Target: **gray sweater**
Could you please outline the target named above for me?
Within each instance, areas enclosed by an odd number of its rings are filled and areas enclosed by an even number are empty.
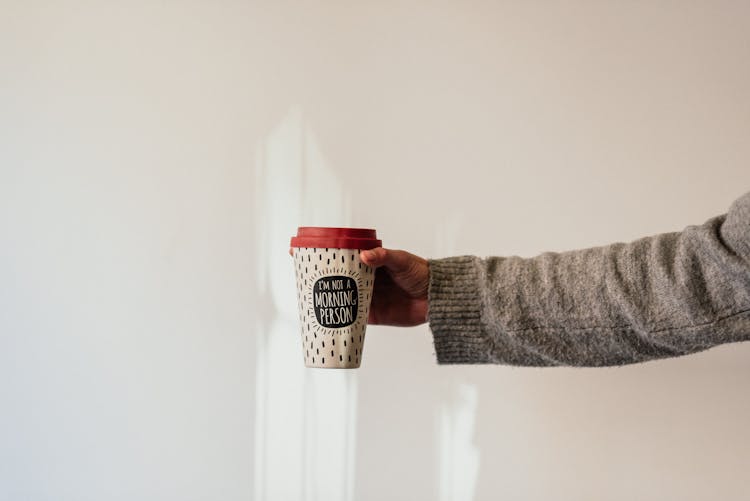
[[[605,366],[626,364],[693,353],[724,343],[750,340],[750,192],[733,202],[727,214],[717,216],[698,226],[690,226],[679,232],[660,234],[631,242],[560,253],[545,253],[532,258],[464,256],[430,260],[429,307],[428,319],[439,363],[495,363],[530,366]]]

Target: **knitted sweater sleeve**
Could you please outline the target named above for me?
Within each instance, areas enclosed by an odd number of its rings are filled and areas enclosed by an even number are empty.
[[[734,202],[727,213],[713,218],[698,226],[689,226],[682,231],[651,236],[636,241],[560,253],[545,253],[532,258],[463,256],[429,260],[428,319],[439,363],[494,363],[530,366],[603,366],[627,364],[697,352],[723,343],[750,340],[750,192]]]

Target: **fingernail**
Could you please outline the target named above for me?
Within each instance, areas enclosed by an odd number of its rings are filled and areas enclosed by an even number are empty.
[[[369,250],[365,250],[364,252],[363,250],[364,257],[368,260],[372,260],[376,258],[375,253]]]

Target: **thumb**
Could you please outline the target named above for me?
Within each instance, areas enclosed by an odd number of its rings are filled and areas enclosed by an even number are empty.
[[[373,249],[362,251],[360,257],[365,264],[374,267],[384,266],[394,272],[400,272],[408,270],[412,264],[410,257],[412,257],[410,254],[404,251],[388,249],[378,247]]]

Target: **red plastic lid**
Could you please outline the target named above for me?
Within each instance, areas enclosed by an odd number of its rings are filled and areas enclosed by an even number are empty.
[[[382,246],[382,241],[376,238],[376,230],[372,229],[356,228],[322,227],[299,227],[296,236],[291,238],[291,247],[318,248],[334,248],[366,250]]]

